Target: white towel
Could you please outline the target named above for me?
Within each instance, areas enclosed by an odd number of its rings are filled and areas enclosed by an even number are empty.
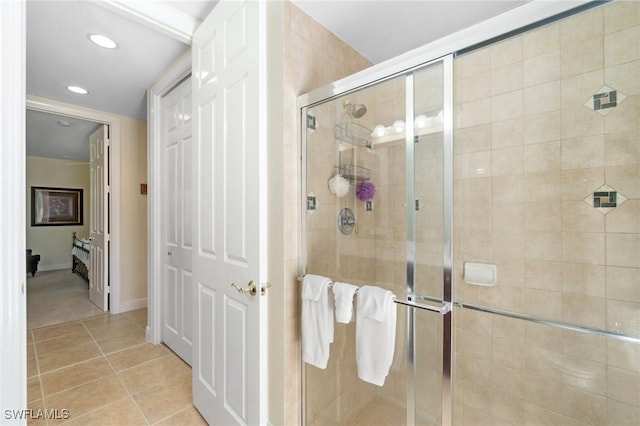
[[[328,288],[331,283],[331,279],[321,276],[308,274],[303,278],[302,293],[302,353],[303,361],[322,369],[326,368],[329,356],[330,343],[333,342],[334,334],[334,328],[333,319],[334,315],[333,306],[333,300],[329,297]]]
[[[395,297],[392,292],[375,286],[364,286],[359,289],[358,294],[356,328],[356,360],[358,371],[358,377],[363,380],[379,386],[383,386],[393,360],[395,345],[396,323],[397,310],[394,301]]]
[[[337,323],[347,323],[351,322],[353,310],[353,297],[358,288],[357,286],[340,282],[335,282],[333,285],[333,289],[335,309],[335,318]]]

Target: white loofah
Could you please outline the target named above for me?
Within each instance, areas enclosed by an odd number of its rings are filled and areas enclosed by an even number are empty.
[[[338,198],[342,197],[348,193],[350,186],[349,181],[344,178],[339,174],[335,174],[328,182],[328,185],[332,193],[334,193]]]

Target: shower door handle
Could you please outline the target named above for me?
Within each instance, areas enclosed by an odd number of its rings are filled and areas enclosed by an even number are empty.
[[[448,314],[451,310],[451,302],[444,302],[443,306],[440,307],[432,305],[426,304],[417,303],[413,301],[407,300],[400,300],[394,299],[394,303],[410,307],[439,313],[443,315]]]

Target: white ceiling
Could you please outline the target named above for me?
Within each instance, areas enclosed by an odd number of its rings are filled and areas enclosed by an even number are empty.
[[[291,0],[301,9],[365,57],[375,64],[394,57],[522,5],[531,0],[499,0],[495,1],[481,0],[401,0],[397,1],[385,0]]]
[[[95,2],[83,1],[62,2],[58,1],[27,1],[27,93],[34,95],[146,120],[146,88],[178,57],[187,50],[189,46],[104,8]],[[105,34],[118,43],[117,49],[100,48],[89,41],[88,34]],[[79,95],[66,90],[66,85],[75,85],[83,87],[89,91],[89,95]]]
[[[26,115],[26,155],[33,156],[55,158],[84,162],[89,161],[89,136],[101,125],[94,122],[37,111],[27,110]],[[69,123],[69,127],[61,126],[58,122]]]
[[[27,0],[27,53],[26,58],[27,94],[46,98],[139,119],[146,119],[146,91],[168,66],[189,49],[188,45],[175,40],[168,36],[145,26],[104,7],[97,2],[83,1],[43,1]],[[26,118],[27,155],[88,161],[88,138],[97,124],[75,119],[64,119],[72,125],[64,128],[56,124],[61,117],[29,111]],[[199,21],[209,13],[217,1],[173,1],[163,3],[177,9],[174,13],[184,13]],[[99,48],[89,41],[87,35],[95,33],[107,35],[119,44],[115,50]],[[78,85],[89,90],[89,95],[78,95],[66,90],[66,85]]]
[[[185,52],[189,46],[113,11],[99,1],[49,1],[27,0],[27,94],[42,97],[140,119],[146,119],[146,91],[167,67]],[[378,63],[518,6],[527,2],[518,0],[485,1],[438,1],[432,0],[404,1],[360,0],[343,1],[331,0],[291,0],[300,8],[372,62]],[[77,136],[91,133],[92,125],[81,126],[81,120],[69,127],[54,125],[58,118],[47,120],[43,114],[27,114],[27,154],[88,161],[88,142],[84,145],[75,141]],[[218,0],[174,1],[154,1],[175,9],[174,13],[188,15],[200,22],[214,7]],[[120,45],[114,50],[106,50],[95,46],[86,38],[89,33],[101,33],[114,39]],[[89,90],[89,94],[82,96],[66,91],[66,85],[79,85]],[[82,154],[78,150],[82,145],[86,149]]]

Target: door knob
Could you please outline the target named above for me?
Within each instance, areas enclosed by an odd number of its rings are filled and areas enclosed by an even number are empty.
[[[231,287],[235,288],[239,293],[247,293],[251,295],[252,296],[256,296],[257,292],[257,287],[254,281],[250,281],[248,285],[248,286],[243,288],[238,286],[236,283],[231,283]]]

